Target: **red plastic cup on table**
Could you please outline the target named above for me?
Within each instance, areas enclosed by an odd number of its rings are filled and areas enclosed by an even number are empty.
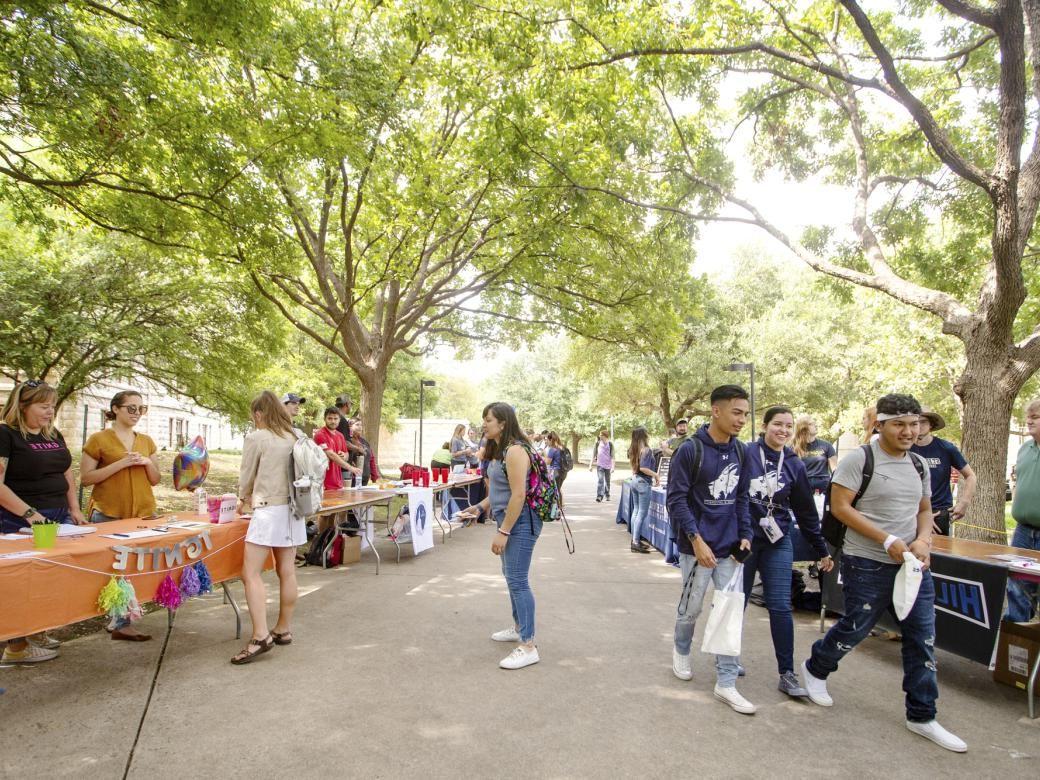
[[[422,483],[423,487],[430,487],[430,469],[423,469],[422,474]]]
[[[412,478],[412,485],[417,488],[420,484],[421,479],[419,471],[414,471]]]
[[[437,468],[432,468],[432,483],[436,484],[441,481],[441,470],[438,466]]]
[[[442,477],[442,481],[446,484],[449,482],[450,478],[449,473],[450,475],[450,470],[446,466],[441,468]]]

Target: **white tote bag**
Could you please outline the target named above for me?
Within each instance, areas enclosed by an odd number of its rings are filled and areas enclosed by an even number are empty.
[[[713,598],[711,611],[706,625],[701,648],[702,652],[727,656],[739,656],[741,651],[741,639],[745,600],[742,588],[743,564],[737,566],[733,575],[723,590],[716,589]]]
[[[898,619],[902,621],[908,616],[914,605],[923,579],[922,564],[910,551],[903,553],[904,562],[896,576],[893,589],[893,606]]]

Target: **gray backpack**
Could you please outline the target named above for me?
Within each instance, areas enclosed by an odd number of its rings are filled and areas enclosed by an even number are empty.
[[[314,440],[297,432],[298,436],[294,444],[289,462],[289,482],[290,510],[293,517],[297,519],[304,519],[318,513],[321,508],[324,490],[324,480],[329,461],[324,451]]]

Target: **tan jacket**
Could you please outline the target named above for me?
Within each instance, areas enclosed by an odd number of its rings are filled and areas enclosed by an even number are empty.
[[[250,432],[245,438],[239,478],[239,498],[250,503],[253,508],[287,505],[289,501],[289,463],[296,438],[277,435],[266,429]]]

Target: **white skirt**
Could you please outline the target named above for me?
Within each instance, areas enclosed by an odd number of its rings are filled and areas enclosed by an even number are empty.
[[[292,519],[289,505],[258,507],[253,512],[245,539],[247,542],[266,547],[291,547],[306,544],[306,529],[304,520]]]

